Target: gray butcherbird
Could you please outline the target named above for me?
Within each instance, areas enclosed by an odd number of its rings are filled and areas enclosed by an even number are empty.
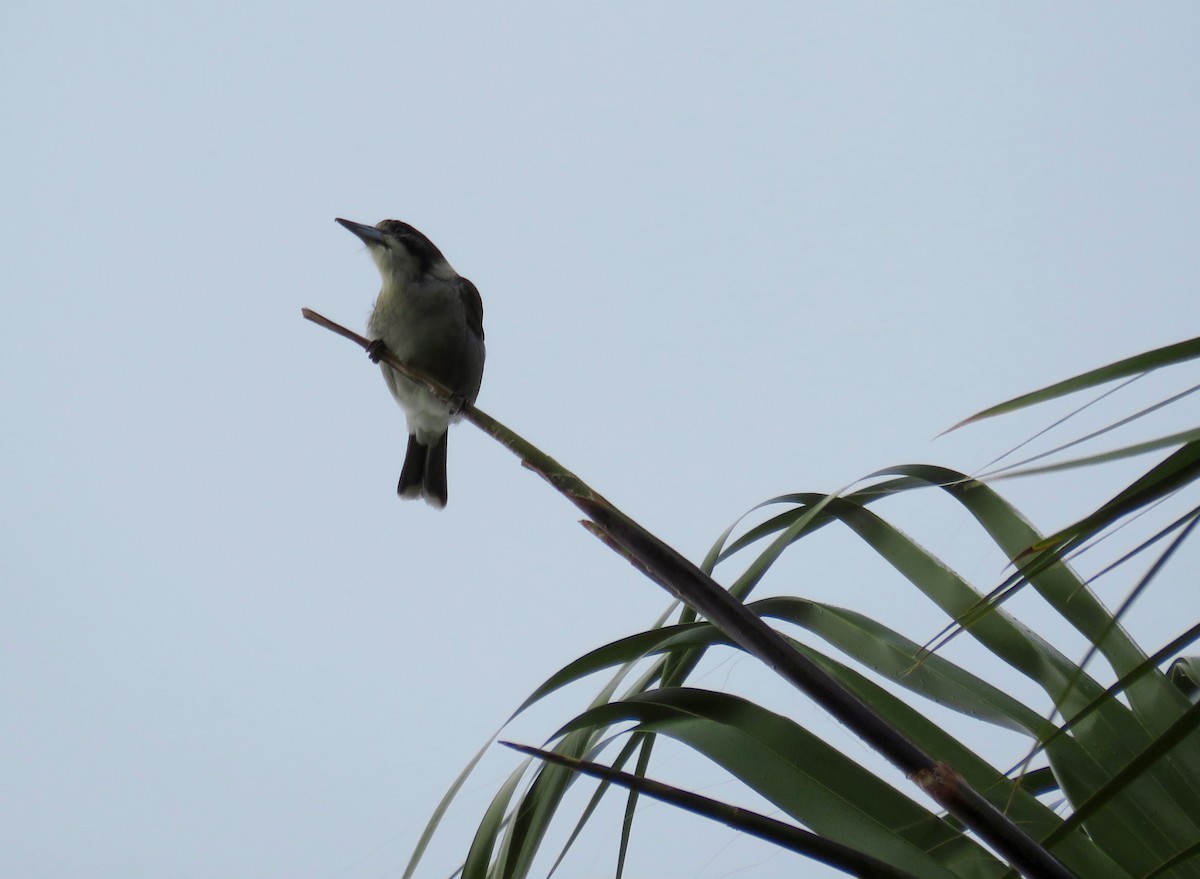
[[[474,403],[480,389],[485,359],[482,300],[475,284],[455,272],[438,248],[423,234],[405,222],[384,219],[374,227],[339,218],[335,220],[365,243],[382,276],[382,285],[368,322],[368,337],[383,343],[392,354],[437,381],[466,403]],[[393,396],[406,413],[409,435],[406,455],[396,491],[404,499],[423,497],[428,503],[441,509],[447,503],[447,434],[449,425],[461,418],[447,405],[387,365],[381,364],[384,378]]]

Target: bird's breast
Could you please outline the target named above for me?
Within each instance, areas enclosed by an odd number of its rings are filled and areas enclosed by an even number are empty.
[[[468,327],[462,301],[455,286],[434,284],[425,286],[412,285],[399,289],[385,287],[380,293],[368,322],[369,335],[381,339],[391,352],[455,391],[471,398],[477,393],[483,365],[483,344]]]

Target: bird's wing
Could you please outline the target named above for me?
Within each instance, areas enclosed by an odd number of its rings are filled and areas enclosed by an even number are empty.
[[[484,337],[483,320],[483,306],[479,291],[471,281],[465,278],[459,278],[459,294],[463,306],[467,324],[474,334],[482,341]]]

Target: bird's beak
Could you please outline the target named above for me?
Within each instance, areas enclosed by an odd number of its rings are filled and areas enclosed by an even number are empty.
[[[357,236],[367,245],[382,245],[384,242],[383,234],[371,226],[340,218],[336,218],[336,222],[343,226]]]

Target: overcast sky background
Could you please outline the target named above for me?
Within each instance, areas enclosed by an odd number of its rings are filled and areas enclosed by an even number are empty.
[[[1059,378],[1197,333],[1200,195],[1195,4],[1013,3],[545,4],[44,3],[1,12],[4,321],[0,325],[3,485],[0,495],[0,742],[0,872],[6,877],[272,877],[354,879],[397,876],[438,798],[471,755],[537,684],[576,655],[650,624],[667,599],[578,526],[576,511],[469,425],[450,436],[450,504],[443,513],[395,498],[404,423],[376,370],[354,346],[300,319],[302,305],[361,329],[379,282],[371,260],[334,218],[407,220],[426,232],[483,294],[489,360],[479,405],[565,463],[663,538],[697,560],[726,525],[757,502],[788,491],[835,490],[883,466],[920,460],[973,471],[1061,412],[1056,409],[931,439],[970,412]],[[945,620],[860,545],[832,535],[763,585],[864,609],[922,641]],[[630,875],[791,876],[808,864],[664,807],[642,808]],[[423,875],[446,876],[459,864],[477,817],[516,760],[500,752],[485,760],[431,851]],[[1061,526],[1119,481],[1004,486],[1040,528]],[[936,550],[949,545],[983,589],[999,582],[1005,561],[952,509],[944,531],[920,535]],[[1133,631],[1153,648],[1197,617],[1194,585],[1165,586]],[[800,696],[774,691],[747,659],[725,660],[695,684],[763,686],[778,707],[828,734],[838,731]],[[610,876],[620,823],[605,811],[558,876]],[[740,789],[665,749],[653,775],[738,800]],[[585,686],[505,734],[538,743],[593,694]],[[1003,739],[997,761],[1019,759],[1020,741]]]

